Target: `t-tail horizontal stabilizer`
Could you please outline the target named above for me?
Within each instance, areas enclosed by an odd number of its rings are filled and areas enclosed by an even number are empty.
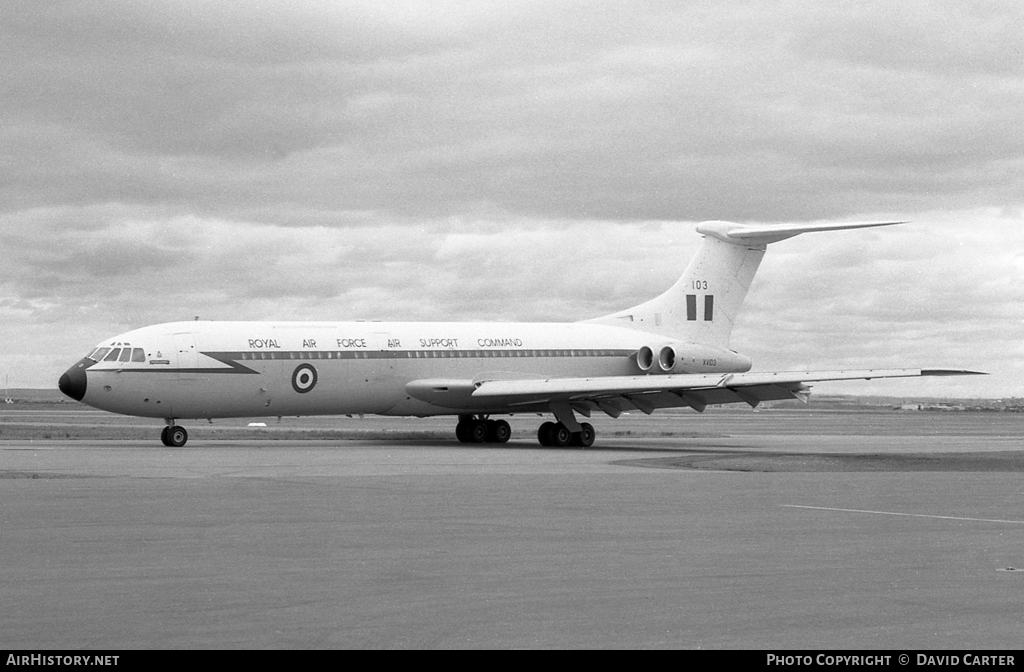
[[[888,226],[906,223],[901,221],[880,222],[806,224],[772,225],[756,225],[717,221],[710,221],[698,225],[697,230],[701,234],[713,236],[724,242],[745,245],[765,245],[781,241],[803,233],[833,231]]]

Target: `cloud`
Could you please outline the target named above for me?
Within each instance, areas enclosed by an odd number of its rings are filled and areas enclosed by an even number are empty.
[[[284,202],[308,202],[313,209],[368,210],[410,216],[441,216],[480,206],[541,216],[646,219],[802,219],[940,205],[973,207],[994,196],[1018,203],[1021,146],[1015,123],[1023,94],[1011,33],[980,11],[922,5],[911,12],[881,8],[799,11],[794,7],[768,10],[747,3],[650,7],[629,13],[615,6],[518,4],[502,15],[448,4],[426,17],[416,3],[385,11],[369,5],[258,3],[242,7],[177,3],[112,3],[68,8],[42,3],[10,16],[6,25],[5,134],[28,152],[39,148],[36,175],[10,170],[11,194],[32,206],[56,197],[72,202],[174,203],[223,217],[247,206],[267,216]],[[48,175],[61,184],[40,190],[38,178]],[[978,54],[966,72],[957,55]]]

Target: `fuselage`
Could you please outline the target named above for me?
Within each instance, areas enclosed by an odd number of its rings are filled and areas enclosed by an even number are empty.
[[[105,340],[60,378],[61,391],[91,406],[121,414],[163,418],[202,418],[356,414],[411,415],[497,414],[548,410],[524,405],[493,407],[455,395],[426,395],[416,381],[437,381],[433,389],[448,390],[443,381],[464,384],[484,380],[635,375],[639,374],[740,372],[750,370],[750,359],[724,348],[685,343],[643,331],[589,323],[394,323],[368,322],[193,322],[164,323],[135,330]],[[637,355],[646,349],[659,354],[670,344],[673,349],[672,361],[645,366]]]

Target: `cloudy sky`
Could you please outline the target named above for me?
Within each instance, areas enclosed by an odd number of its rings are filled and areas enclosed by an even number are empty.
[[[148,324],[181,319],[577,320],[613,312],[658,294],[676,279],[700,242],[694,224],[709,219],[767,223],[909,219],[902,227],[801,236],[770,247],[733,338],[733,347],[753,357],[758,370],[905,366],[973,368],[994,373],[989,377],[833,384],[817,391],[927,395],[1024,396],[1024,8],[1020,2],[525,2],[81,1],[23,0],[0,3],[0,340],[0,371],[14,387],[54,387],[59,374],[105,336]]]

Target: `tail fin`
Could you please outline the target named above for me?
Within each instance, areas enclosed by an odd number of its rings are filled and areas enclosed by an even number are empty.
[[[699,224],[696,230],[704,236],[701,247],[679,280],[662,295],[632,308],[588,322],[626,327],[667,336],[685,341],[727,347],[735,320],[768,245],[803,233],[895,225],[903,222],[886,222],[819,224],[800,224],[777,226],[751,225],[715,221]]]

